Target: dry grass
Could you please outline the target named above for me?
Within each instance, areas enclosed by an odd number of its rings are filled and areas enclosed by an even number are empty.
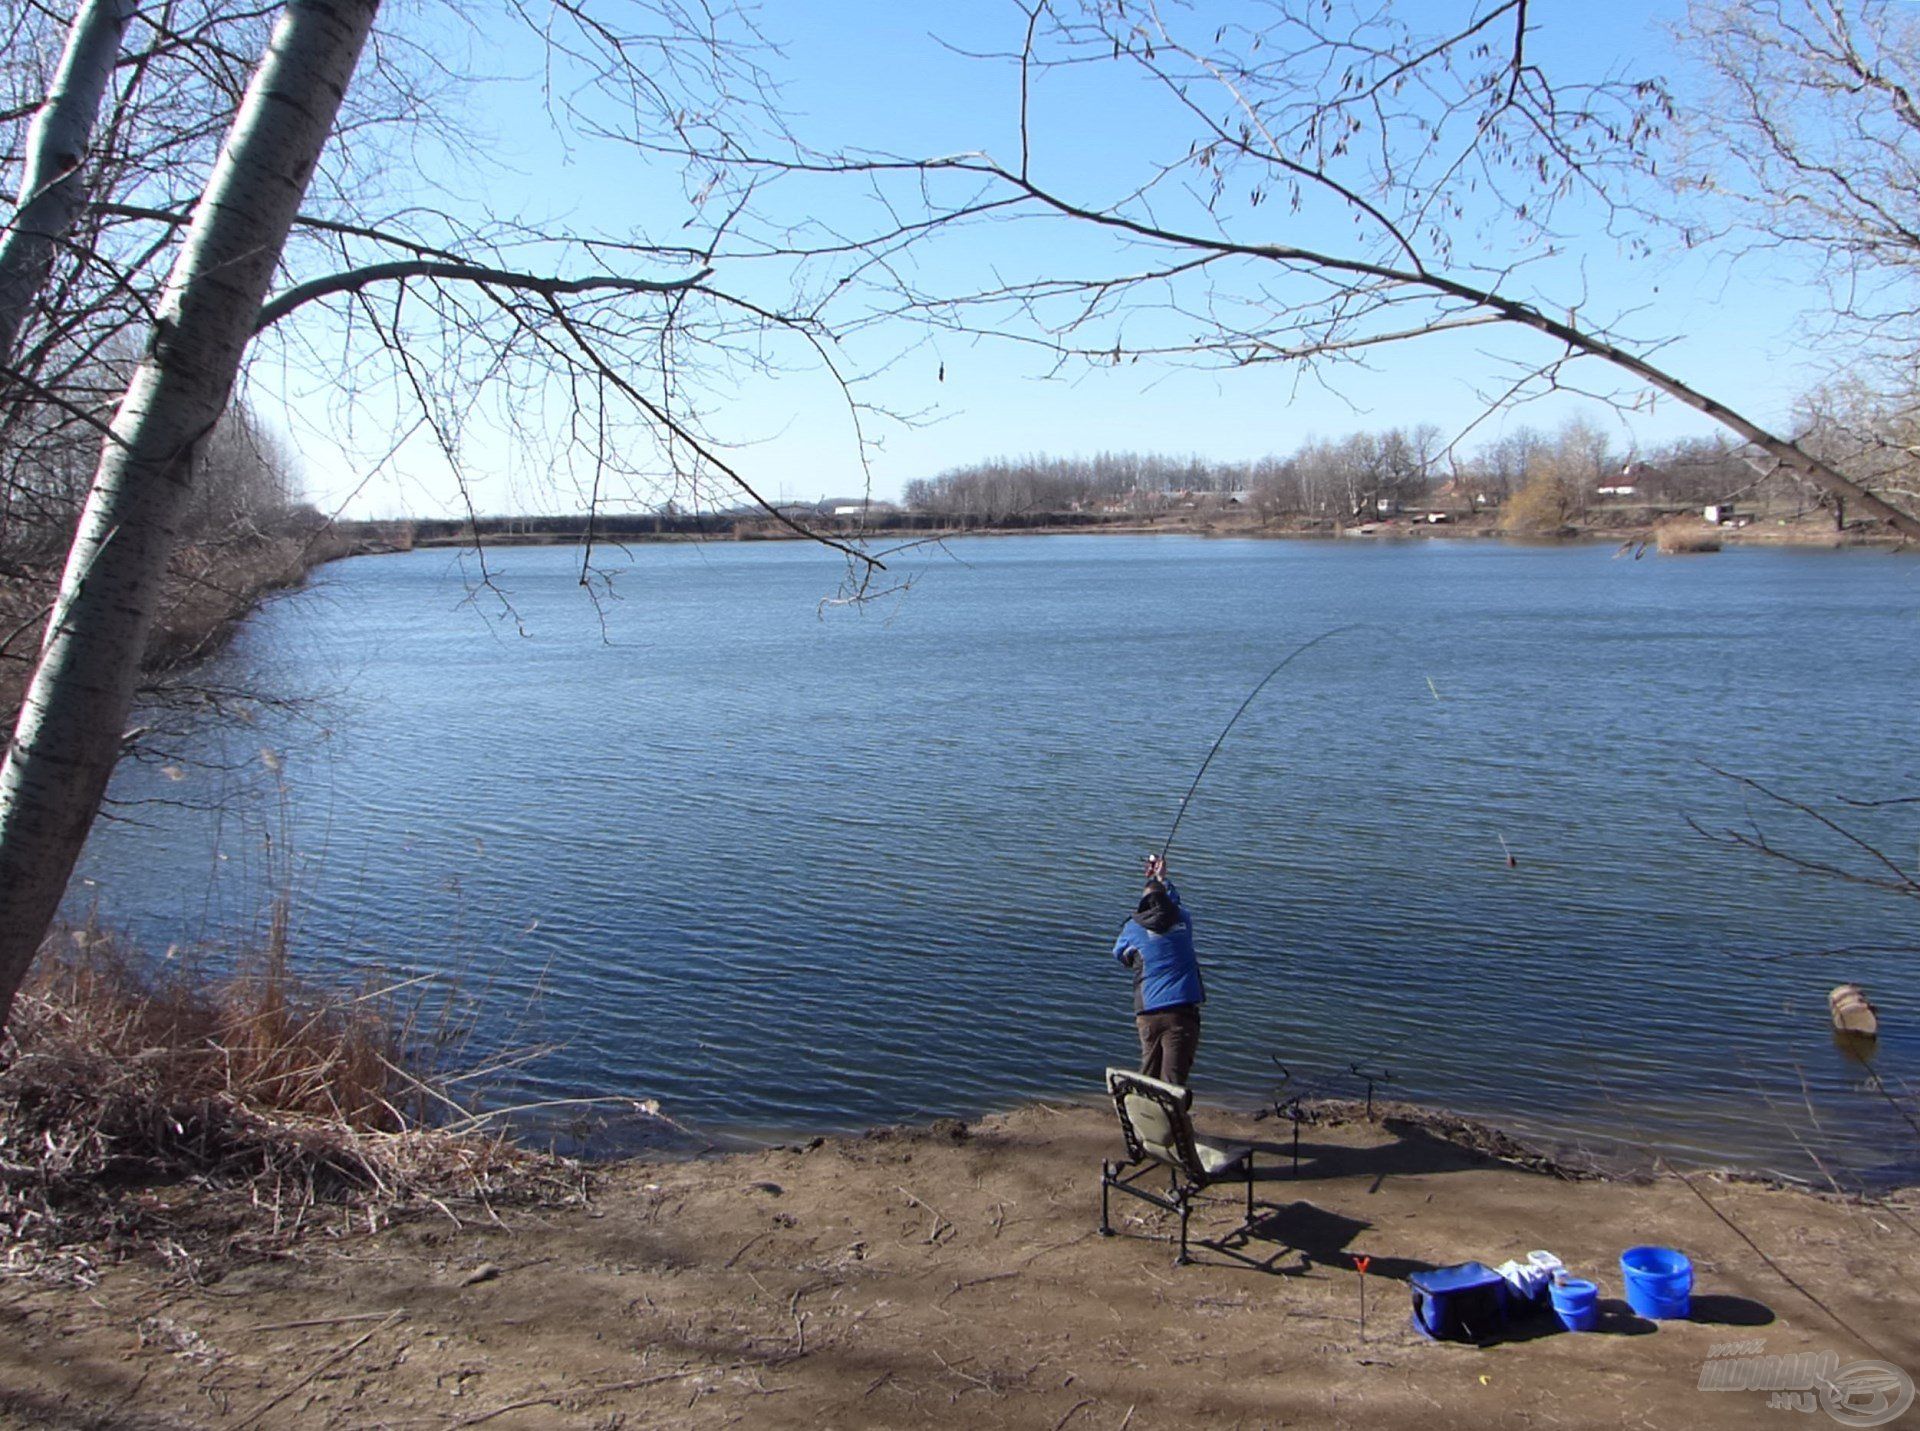
[[[1722,538],[1717,530],[1697,518],[1681,517],[1664,521],[1656,525],[1656,541],[1658,551],[1663,554],[1690,554],[1719,552],[1722,547]]]
[[[208,1256],[276,1250],[329,1219],[374,1227],[408,1210],[434,1210],[458,1221],[461,1204],[490,1216],[492,1200],[567,1200],[583,1191],[577,1164],[520,1150],[497,1133],[448,1131],[433,1124],[456,1106],[427,1074],[410,1071],[410,1051],[421,1043],[417,1003],[405,1002],[414,980],[340,995],[316,990],[290,975],[279,939],[229,977],[209,981],[192,968],[148,960],[94,929],[58,936],[19,997],[0,1055],[0,1225],[9,1235],[2,1271],[83,1277],[97,1261],[151,1249],[195,1265]]]
[[[175,552],[146,658],[148,668],[171,668],[192,663],[222,646],[235,626],[273,593],[302,585],[313,567],[346,553],[349,544],[330,528],[311,535],[251,535],[244,538],[184,544]]]

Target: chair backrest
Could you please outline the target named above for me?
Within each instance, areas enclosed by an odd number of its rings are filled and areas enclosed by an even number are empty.
[[[1174,1167],[1197,1182],[1207,1178],[1195,1145],[1191,1114],[1192,1095],[1189,1089],[1126,1070],[1109,1068],[1105,1075],[1132,1161],[1150,1159]]]

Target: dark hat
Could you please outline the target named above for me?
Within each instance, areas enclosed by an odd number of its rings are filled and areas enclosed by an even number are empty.
[[[1178,907],[1167,893],[1163,884],[1158,881],[1149,881],[1134,913],[1134,920],[1151,933],[1164,935],[1179,923]]]

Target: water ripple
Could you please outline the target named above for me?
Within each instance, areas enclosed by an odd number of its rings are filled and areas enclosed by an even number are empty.
[[[1841,976],[1869,982],[1887,1015],[1881,1068],[1912,1078],[1920,1018],[1888,958],[1759,961],[1789,948],[1911,942],[1893,902],[1731,857],[1691,832],[1758,813],[1702,760],[1763,777],[1804,796],[1903,789],[1914,723],[1916,566],[1879,555],[1744,551],[1695,562],[1613,563],[1602,550],[1048,538],[956,542],[891,612],[817,619],[833,566],[802,546],[638,547],[604,628],[578,593],[574,552],[525,548],[499,555],[528,637],[487,632],[444,553],[343,562],[324,573],[324,599],[264,611],[223,658],[217,679],[348,693],[318,720],[245,734],[284,751],[285,804],[267,779],[195,791],[218,817],[165,805],[94,838],[87,895],[157,945],[257,925],[295,850],[296,943],[313,967],[345,978],[368,966],[452,970],[490,999],[482,1046],[553,1037],[566,1049],[500,1094],[658,1096],[676,1115],[716,1126],[838,1128],[1086,1089],[1133,1048],[1127,977],[1106,956],[1139,852],[1159,843],[1206,744],[1279,652],[1329,626],[1359,620],[1381,627],[1317,647],[1247,711],[1187,815],[1174,863],[1197,916],[1211,995],[1198,1077],[1210,1095],[1258,1099],[1276,1075],[1269,1055],[1329,1077],[1368,1053],[1390,1062],[1399,1091],[1561,1136],[1804,1171],[1803,1136],[1856,1169],[1893,1162],[1900,1129],[1824,1032],[1824,990]],[[1857,815],[1893,848],[1913,848],[1897,809]],[[131,768],[121,798],[180,794]]]

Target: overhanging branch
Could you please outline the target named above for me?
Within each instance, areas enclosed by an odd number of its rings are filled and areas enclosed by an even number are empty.
[[[376,264],[330,274],[295,285],[266,302],[255,319],[254,332],[261,332],[307,303],[340,293],[357,293],[374,284],[416,278],[431,278],[532,292],[549,298],[591,292],[673,293],[695,288],[712,275],[711,267],[677,280],[656,280],[604,275],[567,279],[453,261],[414,259]]]
[[[1601,359],[1709,417],[1828,490],[1846,498],[1908,538],[1920,539],[1920,521],[1801,448],[1601,335],[1551,317],[1536,306],[1424,268],[1416,270],[1289,245],[1248,243],[1178,230],[1070,201],[987,159],[971,156],[961,159],[928,163],[921,168],[969,171],[1010,187],[1023,197],[1065,218],[1114,230],[1145,242],[1195,252],[1301,265],[1464,301],[1514,325],[1525,326],[1565,344],[1570,351]]]

